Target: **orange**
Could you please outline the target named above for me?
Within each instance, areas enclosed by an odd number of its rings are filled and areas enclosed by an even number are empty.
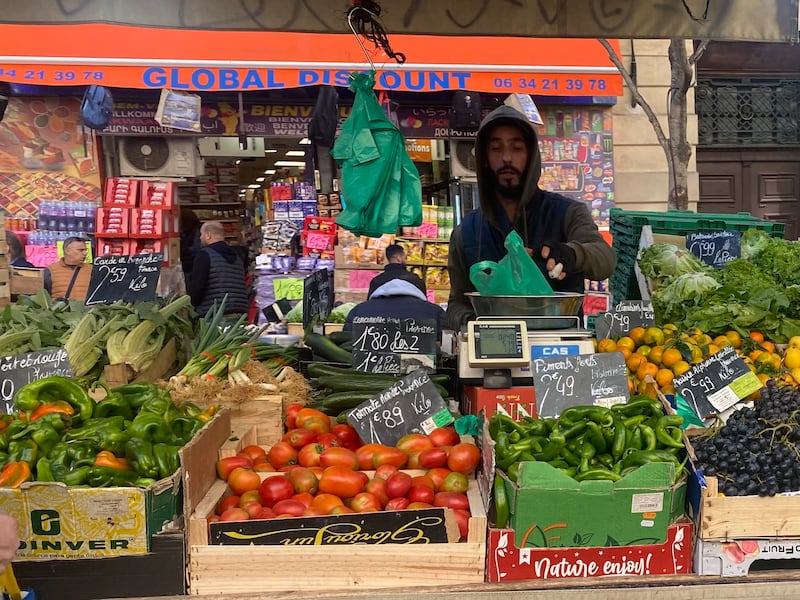
[[[622,347],[624,348],[618,348],[617,351],[621,353],[623,355],[625,362],[633,353],[627,348]]]
[[[669,384],[662,386],[662,393],[666,395],[673,395],[677,392],[676,391],[674,387],[670,382]]]
[[[636,376],[640,381],[644,381],[647,375],[649,375],[655,378],[659,370],[658,366],[650,362],[646,361],[640,365],[636,372]]]
[[[757,375],[758,379],[760,380],[762,384],[766,384],[766,383],[770,378],[771,380],[771,376],[765,373],[760,373],[758,374]]]
[[[759,343],[760,347],[765,351],[770,353],[774,353],[776,349],[775,345],[772,341],[766,340]]]
[[[729,340],[731,345],[735,348],[740,348],[742,344],[742,340],[741,336],[737,331],[733,330],[728,330],[725,335]]]
[[[793,347],[789,347],[785,352],[783,358],[783,363],[785,367],[791,370],[800,367],[800,348]]]
[[[617,345],[615,340],[611,338],[605,338],[597,343],[597,348],[598,352],[613,352],[617,350]]]
[[[754,361],[757,368],[775,372],[781,367],[781,358],[778,354],[770,352],[762,352]]]
[[[632,353],[626,361],[626,365],[631,373],[635,373],[641,364],[647,361],[647,359],[644,355],[637,353]]]
[[[647,357],[649,361],[658,365],[662,365],[663,346],[654,346],[649,352]]]
[[[719,348],[727,347],[728,346],[732,346],[732,344],[728,337],[724,335],[717,335],[713,340],[713,344]]]
[[[678,376],[684,373],[692,367],[688,362],[684,360],[679,360],[674,366],[673,364],[672,370],[675,376]]]
[[[677,348],[671,347],[664,350],[661,357],[661,362],[664,367],[671,368],[677,363],[682,360],[682,356],[680,352]]]
[[[700,346],[705,346],[709,345],[712,341],[712,338],[708,335],[704,333],[696,336],[696,343]]]
[[[800,367],[799,367],[791,369],[791,374],[792,376],[798,384],[800,384]]]
[[[652,346],[663,345],[665,339],[665,335],[661,328],[653,326],[646,329],[643,338],[643,342],[648,345]]]
[[[751,339],[757,342],[763,342],[765,338],[764,337],[763,333],[762,333],[758,331],[750,331],[749,334],[750,339]]]
[[[652,348],[648,345],[641,345],[643,346],[639,346],[636,350],[636,353],[642,354],[643,356],[647,356]]]
[[[616,343],[618,347],[625,347],[632,351],[636,350],[636,344],[633,339],[628,336],[623,336],[618,339]]]
[[[638,326],[631,329],[628,335],[634,341],[637,346],[641,344],[645,333],[645,327]]]
[[[674,373],[670,369],[662,368],[657,371],[655,377],[656,381],[663,391],[664,386],[670,385],[674,377]]]
[[[748,356],[751,360],[755,362],[758,358],[760,355],[764,353],[764,351],[759,349],[755,349],[748,354]]]

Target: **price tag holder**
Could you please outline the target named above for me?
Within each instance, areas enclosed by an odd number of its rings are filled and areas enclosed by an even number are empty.
[[[612,311],[599,315],[595,322],[595,330],[598,341],[607,338],[617,338],[628,335],[633,328],[638,327],[648,328],[655,325],[654,309],[651,302],[642,300],[626,300],[617,304]]]
[[[52,375],[73,376],[72,369],[65,349],[53,349],[6,357],[0,357],[0,397],[4,414],[11,414],[15,412],[13,401],[14,396],[19,389],[29,383]]]
[[[398,318],[378,316],[376,317],[354,317],[352,322],[353,356],[353,368],[358,371],[392,374],[406,374],[421,367],[426,367],[431,371],[435,369],[438,334],[435,319]]]
[[[709,233],[698,232],[685,235],[687,249],[705,263],[715,268],[720,269],[727,263],[741,256],[741,233],[737,231],[722,231]]]
[[[531,361],[538,416],[543,417],[558,417],[567,407],[592,404],[606,407],[628,401],[630,396],[624,356],[618,352],[584,354],[551,358],[536,358]]]
[[[313,272],[303,280],[303,326],[305,330],[312,321],[314,316],[318,314],[320,322],[324,322],[330,313],[332,308],[332,297],[329,272],[326,267]]]
[[[355,428],[362,440],[368,443],[378,443],[392,446],[401,438],[410,433],[429,433],[434,429],[448,425],[454,421],[445,401],[437,391],[425,369],[417,369],[382,392],[361,404],[348,413],[347,420]]]
[[[127,302],[144,301],[151,301],[155,299],[157,286],[164,257],[163,253],[153,253],[130,256],[100,256],[95,258],[85,302],[86,305],[103,304],[110,304],[120,299]]]
[[[722,349],[673,379],[673,385],[678,395],[682,397],[700,419],[704,420],[723,412],[762,387],[762,383],[731,346]]]

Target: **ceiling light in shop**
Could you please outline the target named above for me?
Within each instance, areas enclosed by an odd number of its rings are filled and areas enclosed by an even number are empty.
[[[276,149],[266,149],[264,150],[265,154],[272,153],[276,153],[279,151]]]
[[[303,161],[288,161],[280,160],[275,162],[275,167],[303,167],[307,164]]]
[[[235,162],[236,165],[239,165],[241,162],[241,160],[237,159]]]
[[[285,156],[289,157],[291,156],[298,157],[305,156],[305,151],[297,150],[294,150],[286,152]]]
[[[260,183],[264,181],[265,181],[266,178],[264,177],[257,177],[255,181]]]
[[[264,172],[266,176],[267,175],[272,175],[276,173],[276,170],[274,169],[269,169]]]
[[[308,138],[302,138],[299,142],[300,145],[310,145],[311,143],[310,139]]]
[[[257,189],[261,188],[261,185],[259,184],[251,184],[247,187],[250,189]]]

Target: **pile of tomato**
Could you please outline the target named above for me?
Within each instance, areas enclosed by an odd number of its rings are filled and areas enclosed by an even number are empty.
[[[220,501],[209,521],[232,521],[343,514],[361,512],[446,507],[454,510],[462,538],[466,538],[470,514],[467,493],[470,477],[480,461],[480,452],[474,444],[462,442],[453,427],[438,428],[429,434],[409,434],[400,439],[395,446],[361,442],[356,431],[347,424],[332,425],[328,416],[314,409],[293,405],[287,408],[286,423],[287,431],[281,440],[268,449],[255,445],[245,446],[238,455],[221,459],[217,464],[218,475],[228,483],[230,494]]]

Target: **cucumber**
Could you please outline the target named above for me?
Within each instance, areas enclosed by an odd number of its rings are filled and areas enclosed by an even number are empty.
[[[353,342],[351,341],[346,341],[339,345],[339,347],[347,351],[352,352],[353,348]]]
[[[355,371],[351,374],[347,375],[328,375],[316,378],[319,386],[329,388],[337,392],[368,392],[373,395],[382,391],[396,383],[399,379],[392,377],[380,377],[372,375],[365,377]]]
[[[305,345],[311,348],[312,352],[330,361],[352,364],[352,353],[346,351],[342,349],[325,336],[312,332],[305,334],[304,341]]]
[[[336,420],[337,424],[348,424],[348,422],[347,417],[352,409],[344,409],[337,415]]]
[[[316,378],[328,375],[356,375],[360,377],[370,377],[383,378],[392,377],[385,374],[378,374],[356,371],[352,368],[348,368],[317,362],[312,362],[307,365],[308,375],[313,378]],[[450,381],[450,375],[440,373],[428,375],[432,382],[439,385],[447,385]]]
[[[336,413],[346,409],[351,409],[372,398],[374,394],[367,392],[355,392],[343,391],[330,394],[323,399],[322,403],[325,409],[337,411]]]
[[[352,331],[345,331],[335,331],[330,333],[326,335],[335,345],[341,345],[346,342],[352,342]]]

